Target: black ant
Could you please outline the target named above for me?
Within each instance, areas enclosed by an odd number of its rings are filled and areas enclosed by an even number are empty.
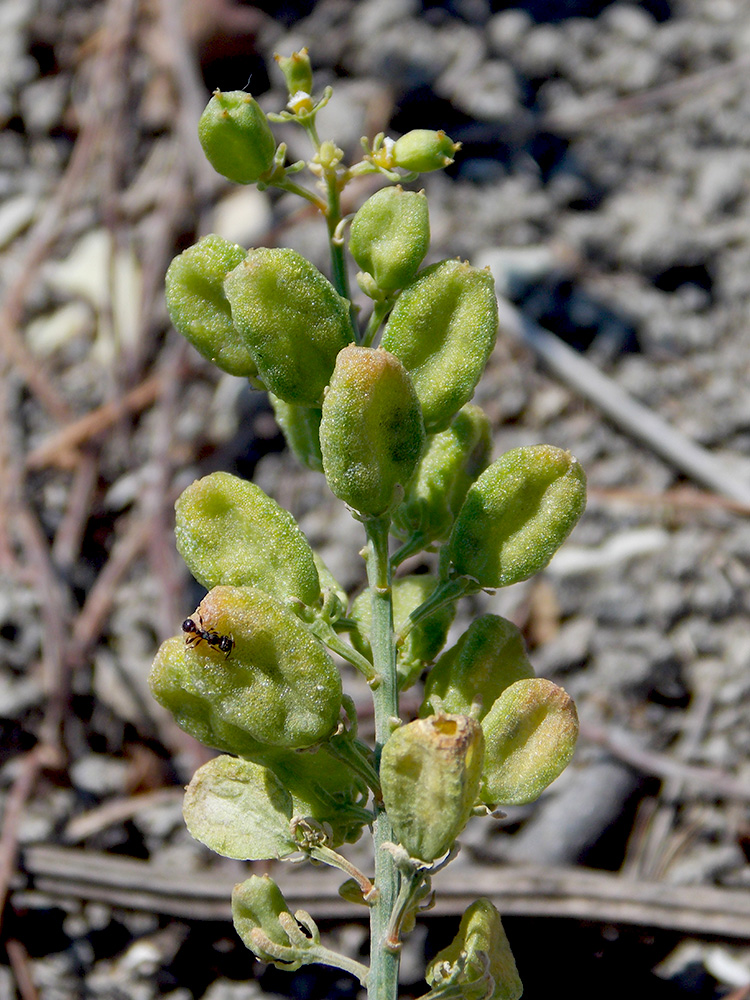
[[[206,630],[200,612],[198,612],[199,626],[194,622],[192,618],[188,618],[183,621],[181,628],[186,634],[186,645],[192,647],[203,641],[209,646],[218,649],[224,653],[227,660],[234,647],[234,639],[228,635],[221,635],[214,630]]]

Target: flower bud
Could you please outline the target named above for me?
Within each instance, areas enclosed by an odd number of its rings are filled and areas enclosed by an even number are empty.
[[[397,357],[381,349],[351,346],[340,351],[323,404],[320,431],[320,440],[324,471],[329,487],[336,496],[362,515],[376,517],[382,515],[400,499],[420,456],[424,440],[424,430],[419,402],[409,377]]]
[[[453,713],[469,714],[474,703],[480,702],[480,720],[489,712],[498,697],[508,686],[518,680],[532,678],[534,671],[527,656],[524,641],[519,629],[509,621],[496,615],[487,614],[473,621],[454,646],[444,653],[429,674],[425,686],[425,696],[420,715],[428,715],[439,709]]]
[[[441,714],[414,721],[395,730],[383,747],[380,770],[383,800],[397,840],[412,856],[428,863],[440,858],[448,851],[468,820],[477,799],[481,774],[484,741],[479,723],[466,716]]]
[[[406,191],[400,186],[380,189],[366,201],[355,215],[351,225],[349,248],[358,266],[373,278],[378,289],[389,292],[402,288],[413,279],[428,249],[430,236],[427,200],[423,192]]]
[[[274,58],[284,76],[290,98],[300,92],[312,95],[313,83],[313,77],[311,63],[306,47],[287,57],[275,54]]]
[[[166,276],[166,301],[171,320],[175,327],[202,355],[223,370],[236,376],[253,377],[258,374],[255,362],[243,339],[233,325],[230,306],[223,289],[224,278],[245,258],[246,250],[215,235],[208,235],[173,259]]]
[[[475,997],[487,1000],[519,1000],[524,989],[498,911],[488,898],[480,898],[470,905],[462,917],[458,933],[451,944],[437,954],[427,967],[425,978],[434,991],[439,992],[442,986],[457,984],[465,985],[463,996],[473,997],[472,984],[479,986]]]
[[[197,480],[185,489],[175,504],[177,548],[196,580],[208,589],[221,585],[257,587],[285,602],[296,600],[308,605],[316,604],[320,596],[320,583],[312,550],[292,515],[269,497],[257,485],[224,472],[216,472]]]
[[[224,287],[231,309],[233,322],[254,358],[262,379],[270,391],[286,402],[310,406],[320,406],[325,387],[330,379],[338,352],[353,339],[348,300],[343,299],[319,270],[297,252],[287,248],[258,248],[250,251],[242,262],[227,276]]]
[[[488,418],[480,408],[467,403],[456,415],[447,429],[428,438],[428,444],[402,503],[394,512],[394,524],[407,535],[418,534],[425,544],[446,540],[469,488],[480,473],[488,466],[491,449],[491,432]]]
[[[435,613],[410,630],[402,646],[398,649],[397,666],[399,690],[404,690],[413,684],[426,666],[434,661],[444,644],[456,610],[455,604],[446,604]],[[397,635],[407,623],[411,612],[426,601],[437,585],[435,578],[427,574],[398,577],[393,581],[392,590],[394,631]],[[369,637],[371,625],[371,598],[369,590],[364,590],[353,602],[350,616],[358,622],[359,631],[352,634],[352,643],[364,656],[371,657]]]
[[[424,129],[416,129],[407,133],[395,141],[392,152],[392,159],[395,166],[414,172],[429,172],[449,166],[454,160],[454,154],[461,148],[461,143],[454,143],[443,130],[435,131]]]
[[[469,577],[481,588],[502,587],[524,580],[544,568],[575,525],[584,510],[586,497],[586,478],[581,466],[569,452],[546,444],[512,449],[485,470],[469,490],[459,513],[448,545],[453,575]]]
[[[265,114],[252,96],[242,91],[223,93],[217,90],[200,117],[198,125],[198,135],[206,157],[217,172],[232,181],[242,184],[254,183],[273,166],[276,142]]]
[[[319,407],[310,407],[286,402],[269,392],[269,398],[276,420],[282,431],[290,449],[300,462],[313,471],[322,471],[322,458],[320,450],[319,433],[321,411]]]
[[[381,346],[398,357],[412,377],[422,407],[426,430],[431,433],[445,429],[454,415],[472,396],[494,345],[498,328],[498,313],[493,278],[488,270],[479,270],[457,260],[446,260],[424,269],[398,297],[382,336]]]
[[[167,640],[160,646],[148,680],[155,699],[172,713],[179,726],[205,744],[225,752],[253,758],[274,749],[299,749],[313,746],[329,738],[336,728],[342,698],[341,680],[332,659],[294,614],[262,591],[249,587],[215,587],[204,599],[190,620],[196,628]]]
[[[482,722],[486,742],[481,792],[482,801],[491,805],[521,805],[535,801],[544,790],[566,767],[573,755],[578,733],[578,720],[574,703],[564,690],[545,678],[518,680],[502,692]]]

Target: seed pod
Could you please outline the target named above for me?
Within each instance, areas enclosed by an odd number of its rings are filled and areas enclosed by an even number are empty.
[[[183,804],[183,814],[190,835],[222,856],[240,860],[257,860],[287,857],[299,849],[289,831],[293,812],[292,797],[279,779],[267,767],[239,758],[222,755],[211,760],[197,770],[187,788]]]
[[[523,638],[518,628],[509,621],[496,615],[487,614],[473,621],[454,646],[443,654],[430,672],[425,685],[425,696],[420,715],[425,716],[431,714],[439,708],[450,713],[469,714],[475,701],[481,705],[479,719],[483,718],[503,691],[517,680],[532,678],[535,673],[527,656]]]
[[[447,429],[428,438],[428,444],[402,503],[394,512],[394,523],[406,535],[418,534],[423,540],[424,545],[447,538],[468,490],[479,474],[488,466],[491,449],[491,432],[488,418],[480,408],[470,403],[461,408]]]
[[[569,452],[548,445],[514,448],[491,465],[470,488],[456,521],[449,543],[449,556],[453,575],[470,577],[481,588],[501,587],[524,580],[544,568],[575,525],[584,510],[586,497],[586,478],[581,466]]]
[[[438,993],[442,985],[466,984],[467,988],[464,995],[468,997],[475,995],[469,988],[475,983],[479,988],[476,996],[489,1000],[518,1000],[522,996],[523,988],[498,910],[487,898],[480,898],[470,905],[462,917],[458,933],[451,944],[437,954],[427,967],[425,978],[431,987]]]
[[[400,186],[380,189],[366,201],[355,215],[351,226],[349,248],[359,268],[373,277],[376,287],[383,291],[391,292],[404,287],[413,279],[429,246],[429,213],[425,192],[406,191]]]
[[[455,414],[472,396],[494,345],[498,329],[498,313],[493,278],[488,270],[479,270],[457,260],[447,260],[426,268],[399,295],[382,336],[381,346],[398,357],[412,377],[422,407],[426,431],[435,433],[446,428]]]
[[[252,96],[242,91],[223,93],[217,90],[200,117],[198,125],[198,136],[206,157],[217,172],[235,183],[246,184],[255,182],[273,166],[276,142],[265,114]]]
[[[578,733],[578,720],[574,703],[564,690],[546,679],[534,678],[514,682],[501,694],[482,722],[486,743],[481,792],[482,801],[492,805],[520,805],[535,801],[544,790],[566,767],[573,755]]]
[[[455,615],[456,604],[448,604],[410,630],[402,646],[398,649],[397,666],[399,690],[404,690],[414,683],[424,668],[433,661],[444,645],[448,631]],[[396,577],[392,586],[394,632],[398,634],[406,624],[411,612],[426,601],[437,585],[436,579],[427,574]],[[369,590],[365,590],[354,600],[350,614],[359,624],[359,631],[352,633],[352,643],[364,656],[371,657],[369,638],[371,626],[371,599]]]
[[[178,331],[205,357],[224,371],[237,376],[256,377],[257,369],[254,360],[243,339],[233,325],[230,306],[223,289],[224,278],[245,258],[246,250],[215,235],[208,235],[173,259],[166,276],[166,302],[172,322]]]
[[[306,47],[286,57],[276,54],[274,58],[284,76],[289,96],[293,97],[300,92],[312,95],[313,83],[313,77],[311,63]]]
[[[342,694],[340,675],[329,655],[293,613],[262,591],[247,587],[216,587],[203,599],[192,620],[210,635],[231,637],[232,645],[230,653],[204,639],[174,637],[161,644],[148,679],[155,699],[172,713],[178,724],[198,740],[224,752],[255,758],[276,749],[298,749],[311,747],[329,738],[337,726]]]
[[[362,515],[376,517],[382,515],[401,499],[404,490],[416,467],[424,443],[424,430],[419,403],[410,379],[397,357],[381,349],[350,346],[340,352],[323,404],[320,431],[320,440],[324,471],[329,487],[336,496]]]
[[[254,875],[245,881],[234,886],[232,894],[232,914],[234,926],[243,942],[260,960],[287,971],[294,971],[316,959],[306,955],[305,941],[277,884],[267,875]]]
[[[383,800],[397,839],[410,855],[428,863],[442,856],[448,851],[468,820],[477,799],[481,773],[484,741],[480,724],[467,716],[439,714],[414,721],[396,730],[384,745],[380,765],[380,772]]]
[[[392,153],[393,165],[418,173],[432,171],[446,167],[454,162],[454,155],[462,145],[454,142],[441,130],[435,131],[424,129],[415,129],[396,140]]]
[[[208,589],[221,585],[258,587],[283,601],[296,600],[308,605],[316,604],[320,596],[320,585],[312,550],[292,515],[281,507],[254,484],[225,472],[216,472],[196,481],[183,492],[176,502],[176,540],[178,550],[198,582]]]
[[[286,402],[269,392],[269,397],[275,416],[290,449],[302,464],[314,471],[322,472],[322,458],[320,450],[319,433],[321,411],[319,407],[310,407]]]
[[[224,288],[231,307],[232,320],[254,358],[263,382],[274,395],[289,403],[311,406],[320,406],[339,351],[353,339],[348,302],[340,296],[320,271],[297,252],[287,248],[258,248],[249,251],[244,259],[226,278]]]

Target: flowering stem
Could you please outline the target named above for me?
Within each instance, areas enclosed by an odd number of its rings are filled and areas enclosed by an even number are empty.
[[[376,761],[378,766],[383,745],[390,735],[393,723],[399,714],[395,647],[393,625],[391,581],[388,553],[389,517],[381,517],[364,522],[368,538],[367,555],[367,572],[372,604],[371,643],[375,668],[382,681],[373,691],[375,719]],[[371,964],[367,983],[369,1000],[396,1000],[398,993],[399,954],[386,946],[391,916],[398,896],[399,877],[393,856],[380,845],[393,841],[393,829],[381,802],[375,802],[376,818],[374,829],[375,882],[379,894],[371,907]]]

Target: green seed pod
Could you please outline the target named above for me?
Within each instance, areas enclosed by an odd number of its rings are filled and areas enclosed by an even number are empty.
[[[453,142],[443,130],[435,131],[424,129],[416,129],[407,133],[395,141],[392,152],[392,161],[395,166],[418,173],[432,171],[446,167],[454,162],[454,155],[460,148],[462,144]]]
[[[547,445],[514,448],[491,465],[470,488],[456,521],[449,543],[449,556],[453,575],[469,577],[481,588],[503,587],[526,579],[544,568],[575,525],[584,510],[586,498],[586,478],[581,466],[569,452]]]
[[[376,517],[382,515],[401,499],[404,490],[416,467],[424,442],[424,430],[419,402],[409,377],[398,358],[381,349],[350,346],[340,351],[323,404],[320,437],[324,472],[330,489],[336,496],[362,515]]]
[[[426,666],[434,661],[444,644],[456,610],[455,604],[448,604],[410,630],[403,644],[398,650],[397,666],[399,690],[404,690],[413,684]],[[392,586],[394,632],[398,634],[405,626],[412,611],[426,601],[437,585],[436,578],[426,574],[397,577]],[[371,658],[369,638],[371,626],[371,600],[369,590],[364,590],[354,601],[349,615],[358,622],[359,631],[352,633],[352,644],[366,657]]]
[[[503,691],[515,681],[534,677],[534,671],[527,656],[524,641],[519,629],[509,621],[496,615],[487,614],[473,621],[454,646],[444,653],[429,674],[425,686],[425,697],[420,713],[421,717],[432,714],[439,708],[450,713],[468,714],[477,700],[481,707],[479,718],[483,718]]]
[[[279,779],[267,767],[239,758],[222,755],[211,760],[197,770],[186,790],[183,806],[183,813],[188,830],[194,838],[222,856],[240,860],[259,860],[285,857],[295,853],[298,847],[291,835],[290,822],[294,813],[292,797]]]
[[[178,550],[198,582],[208,589],[221,585],[258,587],[284,602],[296,600],[308,605],[316,604],[320,596],[320,584],[312,550],[292,515],[281,507],[254,484],[225,472],[216,472],[196,481],[183,492],[176,502],[176,540]]]
[[[286,402],[269,392],[269,397],[275,416],[290,449],[306,467],[318,472],[322,471],[322,458],[320,450],[319,433],[321,411],[319,407],[310,407]]]
[[[245,258],[246,250],[215,235],[208,235],[172,260],[166,276],[166,301],[171,320],[178,331],[206,358],[228,373],[245,377],[256,377],[257,369],[253,357],[232,322],[231,310],[223,288],[224,278]]]
[[[434,991],[454,983],[465,985],[463,996],[470,998],[475,996],[478,1000],[519,1000],[524,991],[499,912],[487,898],[480,898],[470,905],[462,917],[458,933],[452,943],[437,954],[427,967],[425,978]],[[477,988],[476,995],[471,988],[474,983]]]
[[[481,792],[482,801],[492,805],[520,805],[535,801],[544,790],[566,767],[573,755],[578,733],[578,720],[574,703],[564,690],[547,679],[534,678],[514,682],[501,694],[482,722],[486,744]]]
[[[358,266],[373,278],[378,289],[389,292],[402,288],[413,279],[428,249],[430,237],[428,204],[424,192],[406,191],[400,186],[380,189],[366,201],[355,215],[351,225],[349,249]]]
[[[305,955],[304,943],[294,931],[298,927],[277,884],[267,875],[254,875],[245,881],[234,886],[232,894],[232,913],[235,929],[247,948],[251,950],[259,960],[266,962],[286,971],[294,971],[316,959]]]
[[[394,521],[398,529],[406,535],[419,535],[424,545],[447,539],[455,519],[470,487],[477,477],[488,466],[491,449],[491,431],[488,418],[480,408],[470,403],[461,408],[447,429],[430,437],[416,473],[408,488],[403,502],[394,512]]]
[[[274,58],[284,76],[290,98],[301,92],[312,95],[313,83],[312,65],[306,47],[285,57],[275,53]]]
[[[372,822],[372,814],[365,809],[369,793],[367,787],[338,759],[324,745],[312,751],[296,752],[274,752],[264,757],[264,761],[292,797],[294,817],[308,817],[327,826],[330,834],[329,846],[335,847],[345,842],[353,842],[358,839],[364,826]]]
[[[283,248],[258,248],[250,251],[242,262],[226,278],[224,287],[231,309],[233,322],[254,357],[262,379],[270,391],[286,402],[310,406],[320,406],[339,351],[353,340],[348,301],[342,298],[319,270],[294,250]]]
[[[198,125],[198,136],[206,157],[217,172],[235,183],[246,184],[255,182],[273,166],[276,147],[276,142],[265,114],[252,96],[242,91],[223,93],[217,90],[200,117]]]
[[[384,745],[380,765],[380,772],[383,800],[397,839],[410,855],[426,862],[432,862],[447,852],[468,821],[478,796],[484,742],[480,724],[467,716],[439,714],[414,721],[396,730]]]
[[[148,680],[155,699],[172,713],[179,725],[201,742],[225,752],[253,758],[276,749],[300,749],[316,745],[331,736],[338,722],[342,693],[340,676],[329,655],[294,614],[268,595],[251,587],[215,587],[204,599],[190,620],[193,626],[183,636],[170,638],[160,646]]]
[[[492,275],[488,270],[479,270],[457,260],[446,260],[424,269],[398,297],[382,336],[381,346],[398,357],[412,377],[422,407],[426,430],[431,433],[445,429],[459,409],[470,400],[494,345],[498,329],[498,312]]]

